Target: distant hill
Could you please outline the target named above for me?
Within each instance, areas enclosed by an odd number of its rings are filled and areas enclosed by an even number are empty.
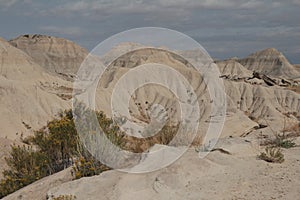
[[[10,44],[26,53],[38,64],[52,74],[61,76],[65,78],[73,79],[77,72],[81,64],[88,54],[88,51],[71,41],[61,38],[51,36],[41,35],[23,35],[9,41]]]
[[[262,50],[250,55],[247,57],[243,59],[236,60],[248,69],[252,71],[260,72],[264,74],[277,77],[289,78],[299,78],[300,76],[300,72],[296,70],[294,66],[289,63],[289,62],[283,54],[277,50],[273,48],[269,48],[269,49]]]

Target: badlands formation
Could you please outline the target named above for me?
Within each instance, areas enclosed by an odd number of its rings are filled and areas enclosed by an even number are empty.
[[[286,126],[300,123],[300,92],[300,72],[299,65],[293,66],[277,49],[268,49],[254,53],[243,59],[235,58],[215,62],[220,72],[219,78],[224,82],[227,104],[225,124],[217,144],[205,158],[199,158],[199,154],[203,153],[202,141],[211,118],[210,105],[214,102],[210,98],[205,82],[185,60],[166,50],[159,50],[148,48],[133,51],[118,58],[110,63],[115,54],[141,45],[128,43],[117,46],[101,59],[106,64],[111,63],[99,83],[96,94],[96,108],[112,116],[110,105],[113,90],[121,76],[139,65],[153,63],[162,63],[175,69],[187,79],[195,90],[198,99],[200,115],[198,132],[195,144],[177,161],[166,168],[146,174],[129,174],[112,170],[96,176],[73,181],[69,169],[40,180],[4,198],[5,199],[53,199],[62,195],[73,195],[81,199],[191,199],[297,199],[300,194],[298,190],[300,186],[300,147],[284,150],[285,162],[281,164],[271,164],[256,158],[265,149],[258,144],[265,138],[274,137],[274,132],[281,133]],[[60,111],[71,108],[73,85],[79,67],[88,54],[86,50],[72,42],[61,38],[39,35],[24,35],[10,41],[0,40],[0,136],[1,154],[0,163],[1,171],[6,168],[4,157],[8,155],[10,143],[20,143],[20,135],[28,136],[54,118]],[[134,94],[128,106],[132,118],[128,119],[142,124],[149,123],[147,115],[148,104],[159,104],[168,109],[167,113],[174,122],[180,117],[179,106],[173,93],[158,85],[138,89]],[[154,75],[169,78],[171,83],[176,84],[176,79],[162,72]],[[300,145],[300,139],[295,139],[296,144]],[[131,80],[129,84],[135,84],[135,80]]]

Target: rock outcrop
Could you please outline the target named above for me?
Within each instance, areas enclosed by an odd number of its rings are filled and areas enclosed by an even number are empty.
[[[216,62],[216,63],[218,66],[221,74],[221,78],[223,78],[235,81],[242,80],[244,80],[252,77],[252,71],[251,71],[247,69],[235,60],[234,59],[230,59],[230,60]]]
[[[61,38],[49,36],[41,35],[23,35],[9,41],[9,43],[15,47],[23,51],[27,54],[38,64],[49,72],[55,75],[72,80],[76,74],[81,64],[88,54],[87,50],[68,40]]]
[[[54,88],[68,88],[72,87],[71,84],[55,76],[50,75],[41,67],[28,55],[22,51],[14,47],[2,39],[0,42],[0,108],[0,117],[1,137],[6,137],[13,140],[20,137],[20,134],[28,135],[34,129],[42,128],[48,120],[52,118],[62,109],[70,108],[70,102],[63,99],[58,95],[63,94]],[[55,90],[55,92],[49,90],[51,89]]]
[[[250,70],[253,71],[259,72],[266,75],[271,76],[282,78],[293,79],[299,78],[300,77],[300,73],[296,70],[294,66],[289,63],[289,62],[283,54],[277,50],[273,48],[269,48],[262,51],[260,51],[250,55],[247,57],[243,59],[238,59],[237,61]]]

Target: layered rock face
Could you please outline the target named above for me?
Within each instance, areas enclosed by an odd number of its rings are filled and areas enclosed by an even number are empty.
[[[243,59],[236,60],[248,69],[252,71],[260,72],[267,75],[278,77],[291,79],[300,77],[300,73],[295,69],[293,65],[291,65],[284,55],[280,52],[273,48],[269,48],[271,49],[266,49],[262,51],[257,52]]]
[[[248,70],[234,59],[230,59],[230,60],[216,62],[222,75],[222,77],[227,79],[234,80],[239,80],[251,78],[253,73],[252,71]]]
[[[220,72],[220,78],[224,80],[228,106],[228,113],[245,116],[249,121],[245,129],[249,129],[254,125],[248,117],[255,119],[256,123],[260,119],[271,119],[275,122],[280,121],[282,117],[299,109],[299,94],[286,89],[274,83],[274,87],[269,87],[268,83],[269,77],[257,76],[254,72],[268,73],[276,77],[287,77],[292,80],[297,75],[296,70],[281,53],[274,49],[267,49],[256,53],[244,59],[233,59],[217,62]],[[62,102],[64,106],[57,106],[56,110],[68,107],[72,91],[71,81],[82,62],[88,54],[86,50],[67,40],[50,36],[32,35],[24,35],[12,40],[8,43],[4,41],[2,46],[6,46],[11,53],[2,50],[1,75],[7,78],[21,80],[26,78],[33,89],[26,93],[29,98],[38,98],[44,92],[48,95],[53,95],[55,99]],[[111,96],[118,79],[136,66],[149,63],[163,63],[171,66],[185,76],[194,88],[200,102],[201,120],[209,122],[210,104],[210,99],[205,83],[202,78],[197,76],[193,68],[185,66],[185,62],[166,51],[157,52],[138,44],[127,43],[116,46],[106,55],[102,59],[104,63],[109,64],[113,60],[108,70],[100,81],[97,89],[96,98],[96,107],[111,116]],[[158,104],[167,107],[174,107],[172,111],[174,116],[179,115],[178,108],[173,94],[159,86],[151,87],[150,86],[136,91],[131,100],[129,107],[133,119],[145,123],[149,105]],[[143,49],[124,55],[115,61],[114,56],[138,47]],[[197,52],[189,51],[184,54],[190,57],[196,56]],[[30,125],[35,126],[30,123],[37,120],[24,120]],[[70,81],[64,81],[57,77],[66,78]],[[7,99],[12,97],[5,96],[7,102],[13,102]],[[145,74],[141,78],[147,79],[147,72]],[[21,49],[21,51],[8,44],[10,44]],[[203,127],[208,126],[204,122]],[[18,125],[19,128],[25,125]],[[176,83],[176,78],[172,81]],[[135,80],[131,80],[133,85]],[[46,79],[55,79],[50,81]],[[165,75],[169,79],[173,79]],[[56,114],[48,112],[48,114]]]
[[[77,72],[81,64],[88,54],[87,50],[68,40],[61,38],[54,37],[42,35],[24,35],[17,38],[13,39],[9,41],[10,44],[19,49],[30,55],[33,60],[42,67],[52,74],[61,76],[69,79],[73,79]]]
[[[50,75],[29,56],[24,52],[14,47],[4,40],[0,40],[0,89],[0,117],[1,137],[6,137],[9,139],[14,139],[19,138],[21,134],[27,135],[33,131],[30,129],[37,129],[42,127],[48,120],[52,118],[62,109],[70,108],[70,103],[59,96],[63,92],[59,89],[71,88],[71,84],[59,78],[59,77]]]

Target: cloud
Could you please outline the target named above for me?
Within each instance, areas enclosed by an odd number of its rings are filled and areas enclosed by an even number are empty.
[[[206,9],[226,9],[249,8],[256,8],[262,5],[265,1],[253,0],[221,0],[223,1],[215,0],[203,0],[199,1],[195,0],[154,0],[150,1],[146,0],[89,0],[87,1],[76,1],[67,3],[63,5],[57,7],[52,10],[55,12],[79,12],[96,11],[100,11],[114,13],[126,13],[147,12],[163,11],[174,10],[197,9],[201,8]]]
[[[0,0],[0,6],[1,8],[5,8],[5,9],[10,7],[17,3],[19,1],[17,0]]]
[[[38,29],[41,31],[43,31],[52,34],[56,34],[65,36],[69,36],[76,37],[84,35],[85,31],[82,29],[78,27],[65,27],[49,26],[42,26]]]
[[[60,37],[66,37],[77,42],[81,45],[91,49],[97,43],[116,33],[132,28],[150,26],[158,26],[173,29],[187,34],[205,45],[207,49],[214,53],[219,57],[234,56],[238,54],[250,53],[256,50],[267,47],[276,47],[290,53],[298,61],[300,56],[295,54],[300,51],[298,45],[300,41],[299,30],[299,18],[300,0],[294,0],[182,0],[72,0],[53,0],[46,3],[41,1],[33,1],[29,4],[30,0],[0,0],[0,9],[6,7],[9,12],[0,12],[1,20],[9,19],[14,26],[0,30],[3,36],[10,34],[12,35],[27,32],[39,32],[56,35]],[[20,23],[25,20],[31,20],[30,24]]]
[[[26,5],[24,4],[28,5],[32,5],[33,1],[32,3],[32,0],[0,0],[0,10],[6,10],[10,8],[19,4]]]

